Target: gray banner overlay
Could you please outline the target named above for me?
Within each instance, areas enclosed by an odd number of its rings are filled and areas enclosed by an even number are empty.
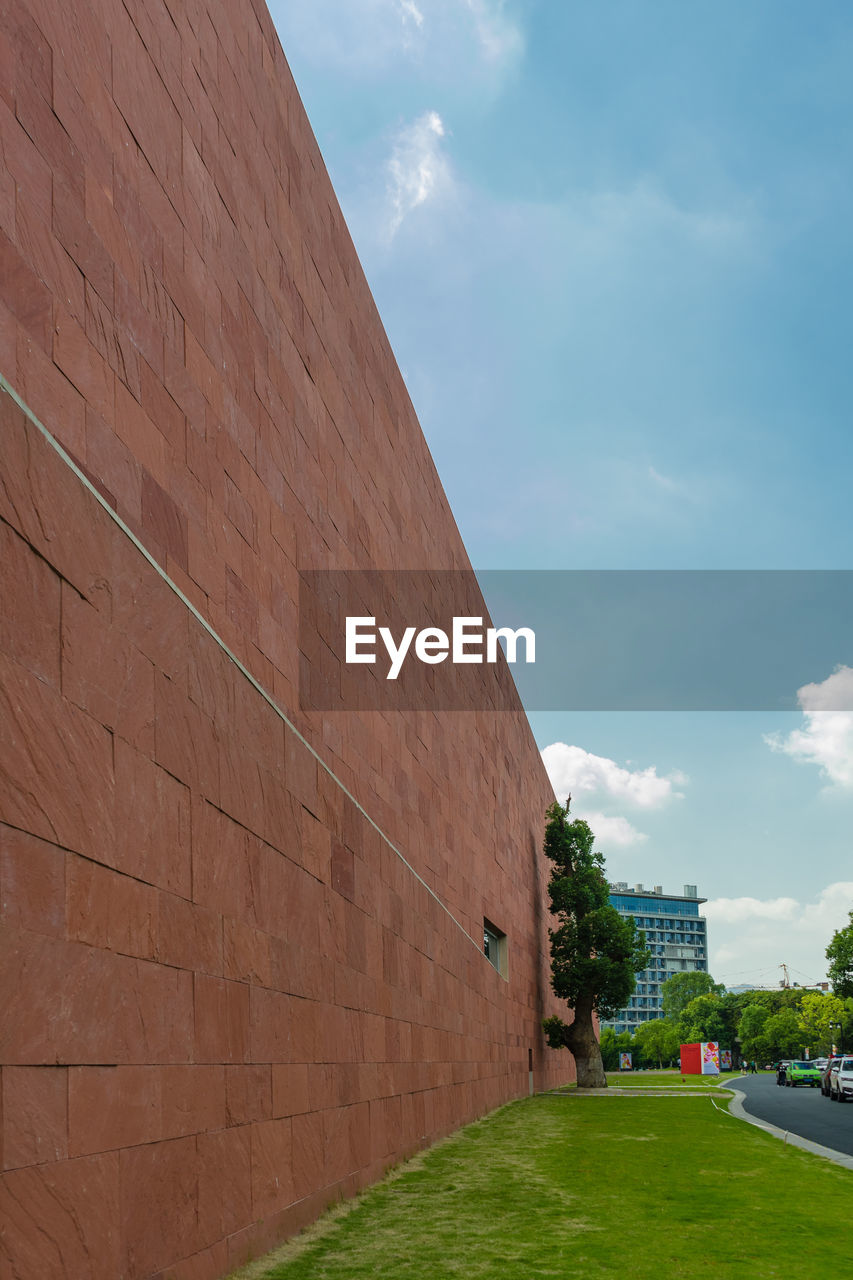
[[[426,571],[319,571],[300,573],[300,703],[303,710],[519,710],[563,710],[796,710],[798,688],[825,681],[841,666],[853,666],[853,571]],[[525,643],[519,642],[516,663],[453,663],[451,651],[441,663],[427,664],[416,656],[416,633],[434,627],[452,634],[454,617],[482,618],[482,628],[526,628],[535,632],[535,663],[525,663]],[[347,662],[346,617],[375,618],[374,665]],[[820,704],[822,710],[853,710],[853,678],[831,682]],[[386,678],[393,662],[377,631],[385,626],[393,645],[399,646],[408,627],[416,629],[395,680]]]

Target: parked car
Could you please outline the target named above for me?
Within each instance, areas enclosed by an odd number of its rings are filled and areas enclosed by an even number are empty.
[[[813,1088],[821,1084],[820,1074],[815,1064],[807,1060],[796,1060],[789,1063],[786,1070],[785,1084],[790,1087],[796,1087],[800,1084],[807,1084]]]
[[[836,1063],[841,1060],[841,1055],[835,1054],[830,1056],[824,1069],[821,1074],[821,1092],[824,1097],[830,1097],[830,1079],[832,1070]]]
[[[835,1060],[830,1073],[830,1096],[833,1100],[841,1102],[853,1099],[853,1056],[845,1056]]]

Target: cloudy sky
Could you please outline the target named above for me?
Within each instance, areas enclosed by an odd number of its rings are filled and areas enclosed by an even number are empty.
[[[679,1],[546,4],[540,0],[272,0],[274,19],[474,566],[485,569],[834,569],[851,567],[853,426],[853,178],[851,174],[853,13],[845,2],[782,6],[770,0],[688,7]],[[784,962],[801,983],[824,976],[826,943],[853,906],[853,713],[832,708],[853,705],[853,642],[824,671],[804,670],[789,694],[799,712],[539,712],[530,718],[556,788],[595,827],[611,878],[676,890],[691,882],[707,897],[712,970],[718,981],[774,983]]]

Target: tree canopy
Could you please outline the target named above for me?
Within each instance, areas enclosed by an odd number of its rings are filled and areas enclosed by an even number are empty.
[[[569,820],[570,798],[564,807],[556,802],[548,809],[543,851],[553,864],[548,887],[551,909],[557,919],[557,927],[549,930],[553,990],[574,1012],[574,1020],[568,1024],[558,1017],[547,1018],[543,1024],[550,1047],[566,1046],[576,1059],[579,1088],[606,1085],[598,1042],[594,1034],[593,1015],[610,1018],[626,1005],[637,984],[635,975],[650,964],[651,955],[632,918],[622,918],[609,901],[609,886],[605,876],[603,855],[593,849],[594,835],[584,819]]]
[[[785,1008],[767,1018],[763,1028],[770,1059],[793,1058],[801,1056],[805,1047],[805,1033],[797,1012],[792,1008]]]
[[[702,971],[684,971],[672,975],[661,987],[663,1013],[665,1018],[678,1020],[690,1002],[699,996],[710,995],[722,996],[725,989],[722,985],[716,984],[710,974]]]
[[[707,1041],[723,1042],[726,1038],[727,1029],[722,1002],[718,994],[704,994],[693,998],[683,1011],[677,1023],[682,1043],[691,1043]]]
[[[814,1057],[817,1053],[828,1054],[833,1044],[838,1040],[837,1025],[843,1025],[846,1013],[844,1002],[839,996],[817,993],[807,993],[803,997],[800,1009],[800,1020],[804,1032],[806,1045]]]

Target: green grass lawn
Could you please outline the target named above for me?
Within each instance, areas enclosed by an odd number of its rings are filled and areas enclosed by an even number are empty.
[[[687,1088],[696,1088],[704,1090],[725,1088],[727,1082],[735,1073],[726,1073],[718,1076],[682,1075],[677,1071],[645,1071],[641,1072],[607,1072],[608,1085],[620,1088],[660,1088],[675,1087],[680,1089]]]
[[[349,1206],[342,1206],[278,1253],[240,1273],[247,1280],[391,1280],[538,1280],[547,1276],[581,1280],[619,1276],[639,1280],[697,1274],[757,1280],[812,1280],[846,1265],[846,1239],[853,1210],[853,1173],[785,1144],[724,1113],[725,1098],[607,1097],[549,1094],[512,1103],[412,1160]]]

